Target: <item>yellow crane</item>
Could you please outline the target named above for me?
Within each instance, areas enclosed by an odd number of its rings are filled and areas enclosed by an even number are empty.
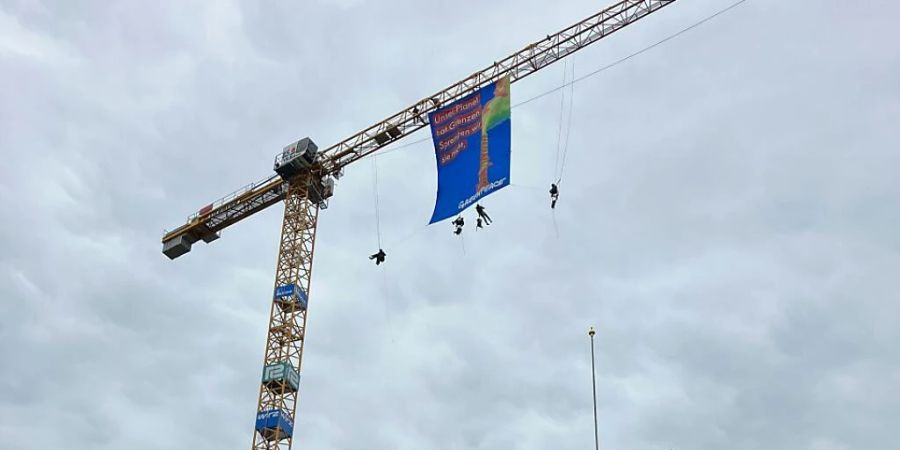
[[[285,206],[260,387],[252,449],[290,449],[293,441],[294,418],[299,400],[299,388],[318,212],[327,207],[328,199],[333,195],[335,179],[340,177],[344,167],[428,125],[428,113],[457,100],[505,76],[514,83],[674,2],[676,0],[622,0],[554,34],[549,35],[441,90],[321,151],[308,137],[286,146],[274,159],[275,175],[244,187],[202,208],[188,218],[186,223],[162,237],[163,253],[172,260],[190,251],[193,244],[200,240],[209,243],[219,238],[220,231],[276,203],[283,202]]]

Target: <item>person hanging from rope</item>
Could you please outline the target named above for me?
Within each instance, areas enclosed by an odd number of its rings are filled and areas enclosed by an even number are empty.
[[[376,265],[379,265],[385,261],[386,253],[382,250],[384,249],[380,249],[377,253],[370,256],[369,257],[370,260],[375,260]]]
[[[484,219],[484,221],[486,225],[490,225],[492,221],[488,214],[486,212],[485,208],[480,205],[481,204],[476,204],[476,211],[480,219]]]
[[[464,224],[464,220],[462,216],[459,216],[451,223],[456,226],[456,228],[454,232],[455,235],[460,235],[462,231]]]
[[[476,225],[476,229],[482,229],[483,227],[483,221],[481,217],[479,217],[475,220],[477,220]]]
[[[551,197],[551,208],[555,210],[555,206],[558,199],[559,193],[558,185],[554,183],[550,185],[552,186],[551,187],[549,192]]]

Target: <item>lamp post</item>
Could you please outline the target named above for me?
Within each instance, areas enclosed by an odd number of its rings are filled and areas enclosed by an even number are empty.
[[[594,434],[595,442],[595,450],[599,450],[598,431],[597,412],[596,389],[595,360],[594,343],[595,329],[591,326],[589,329],[588,334],[590,336],[591,346],[592,383],[593,399]]]

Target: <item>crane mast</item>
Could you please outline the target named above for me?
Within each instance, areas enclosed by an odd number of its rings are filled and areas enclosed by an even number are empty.
[[[299,390],[318,212],[328,206],[328,200],[333,194],[334,181],[346,166],[428,125],[428,113],[463,97],[504,76],[509,75],[511,82],[518,81],[676,1],[672,0],[621,0],[593,15],[554,34],[550,35],[438,92],[414,103],[401,111],[360,131],[320,152],[307,137],[286,147],[275,159],[275,175],[244,187],[204,207],[189,217],[184,225],[165,233],[162,239],[164,255],[174,259],[190,251],[193,244],[200,240],[208,243],[219,238],[220,231],[283,200],[285,207],[259,395],[252,450],[288,450],[292,447],[295,415],[299,399]]]
[[[299,385],[307,317],[308,294],[310,286],[319,205],[312,201],[309,190],[311,174],[307,173],[296,178],[289,184],[284,198],[285,206],[270,316],[268,336],[265,349],[263,379],[260,387],[257,408],[257,424],[252,449],[287,448],[291,446],[294,416],[299,398]]]

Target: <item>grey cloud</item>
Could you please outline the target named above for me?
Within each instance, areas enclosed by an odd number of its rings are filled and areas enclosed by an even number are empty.
[[[900,414],[900,355],[897,350],[898,190],[898,75],[894,2],[878,1],[865,10],[837,3],[749,1],[725,16],[575,86],[574,112],[560,207],[551,216],[546,195],[555,156],[559,95],[547,96],[514,110],[513,186],[484,201],[496,222],[486,231],[465,230],[463,244],[442,224],[424,227],[435,195],[434,162],[428,142],[378,156],[382,239],[389,263],[377,269],[364,257],[376,248],[370,159],[349,168],[320,221],[296,444],[305,448],[585,448],[593,445],[587,325],[597,325],[601,447],[789,449],[893,448],[892,419]],[[173,262],[159,254],[159,234],[220,195],[269,174],[272,155],[291,140],[310,134],[322,147],[597,9],[595,2],[322,2],[263,6],[242,2],[120,2],[4,2],[0,8],[0,208],[0,448],[224,448],[249,445],[281,211],[276,207],[228,230],[220,240]],[[581,75],[655,42],[729,3],[708,0],[678,3],[574,56],[575,72]],[[558,85],[562,67],[553,67],[514,86],[517,101]]]

